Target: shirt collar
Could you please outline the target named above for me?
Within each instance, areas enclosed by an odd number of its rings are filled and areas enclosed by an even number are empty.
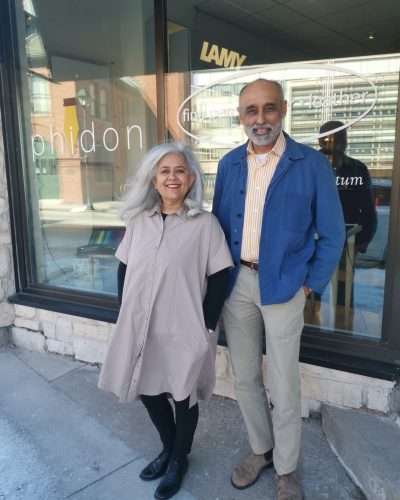
[[[157,214],[161,215],[161,205],[157,202],[151,209],[147,211],[149,217],[153,216]],[[184,204],[183,207],[175,213],[170,215],[176,215],[183,219],[183,218],[187,218],[187,213],[188,209]]]
[[[266,154],[270,154],[272,153],[280,157],[281,157],[285,149],[286,143],[285,137],[282,130],[278,136],[277,140],[270,152]],[[249,140],[247,146],[247,152],[248,156],[250,154],[255,155],[253,144],[251,140]]]

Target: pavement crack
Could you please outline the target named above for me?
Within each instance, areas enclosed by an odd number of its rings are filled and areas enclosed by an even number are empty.
[[[49,380],[50,384],[52,384],[58,381],[63,378],[85,367],[86,366],[79,366],[77,367],[72,369],[67,372],[60,375],[50,381]]]
[[[143,458],[144,457],[139,456],[131,460],[117,468],[100,477],[94,481],[79,489],[64,498],[71,498],[77,494],[85,490],[91,486],[99,482],[124,468],[125,467],[129,465],[134,463],[136,461]]]

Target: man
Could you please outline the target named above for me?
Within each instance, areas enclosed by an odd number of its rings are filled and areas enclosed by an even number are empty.
[[[222,225],[235,263],[223,315],[226,335],[235,378],[235,393],[246,425],[252,452],[233,472],[232,485],[241,490],[252,485],[266,467],[275,466],[278,500],[297,500],[302,498],[299,483],[295,474],[300,446],[301,416],[300,386],[298,365],[300,337],[304,323],[303,312],[306,297],[311,289],[321,293],[328,283],[341,255],[345,235],[342,211],[331,166],[320,153],[296,142],[280,130],[288,107],[281,86],[277,82],[260,79],[245,86],[239,96],[239,116],[249,141],[224,156],[219,163],[213,205],[213,211]],[[267,352],[267,374],[272,410],[272,420],[263,382],[262,365],[262,337],[265,329]]]
[[[345,154],[347,146],[347,133],[345,128],[334,133],[319,139],[319,143],[321,152],[326,155],[333,168],[336,178],[336,182],[346,224],[359,224],[362,230],[356,234],[355,239],[356,252],[365,253],[369,244],[375,233],[377,225],[377,216],[376,212],[374,191],[368,169],[364,163]],[[320,128],[320,134],[339,128],[345,125],[339,121],[330,121],[323,124]]]
[[[351,328],[354,312],[354,285],[355,263],[358,252],[365,253],[375,233],[377,226],[377,217],[374,191],[367,166],[359,160],[350,157],[345,154],[347,146],[347,133],[346,128],[319,139],[320,151],[326,156],[332,167],[336,178],[336,183],[342,207],[345,223],[351,225],[358,225],[360,229],[355,236],[355,243],[354,254],[351,259],[353,277],[351,283],[351,298],[350,302],[352,309],[345,327]],[[339,263],[339,274],[337,300],[337,304],[343,306],[345,302],[346,270],[346,255],[348,251],[346,244]],[[337,121],[330,121],[323,124],[320,128],[321,134],[344,126],[343,122]],[[321,299],[316,293],[316,300]]]

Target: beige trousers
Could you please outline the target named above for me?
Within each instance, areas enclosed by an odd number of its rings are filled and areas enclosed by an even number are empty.
[[[274,447],[273,458],[276,471],[280,475],[295,471],[297,464],[300,445],[301,423],[301,406],[299,368],[299,350],[301,333],[304,325],[303,312],[306,299],[302,287],[293,298],[286,303],[266,306],[261,306],[258,277],[258,273],[241,265],[236,283],[230,298],[226,301],[223,311],[224,326],[235,379],[235,393],[247,430],[251,447],[254,453],[261,454]],[[267,357],[267,381],[272,407],[272,419],[263,381],[262,364],[262,337],[265,329]]]

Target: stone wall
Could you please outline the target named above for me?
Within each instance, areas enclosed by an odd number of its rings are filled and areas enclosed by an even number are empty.
[[[12,328],[12,339],[14,344],[34,351],[43,352],[47,351],[72,356],[79,360],[91,363],[103,363],[107,344],[113,334],[115,325],[68,315],[16,305],[14,326]],[[385,413],[389,412],[395,383],[386,381],[306,364],[300,364],[300,368],[302,388],[302,416],[308,416],[310,411],[319,411],[322,402],[352,408],[365,408]],[[235,399],[233,388],[233,375],[228,353],[226,348],[219,346],[216,359],[217,381],[215,394]],[[266,381],[266,360],[264,359],[264,376]]]
[[[55,312],[23,306],[15,305],[15,318],[12,330],[12,340],[14,345],[20,346],[36,352],[50,352],[73,356],[77,359],[91,363],[102,363],[104,359],[105,349],[116,325],[79,317],[77,317]]]
[[[14,309],[12,305],[8,303],[7,298],[14,293],[15,289],[12,256],[11,235],[8,196],[5,168],[5,164],[1,114],[0,117],[0,346],[7,344],[9,333],[9,328],[12,324],[14,320]]]
[[[385,413],[389,412],[391,399],[394,392],[395,383],[387,381],[307,364],[300,363],[301,388],[302,396],[302,416],[307,417],[311,411],[320,411],[321,403],[325,403],[352,408],[364,408]],[[219,346],[217,354],[217,381],[215,394],[235,398],[233,389],[234,379],[227,349]],[[263,364],[264,380],[267,384],[267,373],[266,357],[264,356]]]

